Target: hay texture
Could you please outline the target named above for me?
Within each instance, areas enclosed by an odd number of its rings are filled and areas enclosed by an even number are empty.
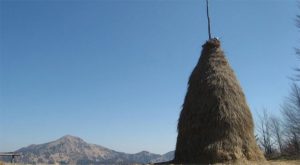
[[[265,159],[257,145],[254,137],[253,126],[253,119],[242,90],[237,79],[226,58],[221,48],[219,39],[211,39],[204,44],[201,56],[189,79],[188,85],[188,89],[178,123],[178,134],[175,155],[175,157],[172,163],[196,163],[204,164],[217,163],[255,161],[264,161]]]

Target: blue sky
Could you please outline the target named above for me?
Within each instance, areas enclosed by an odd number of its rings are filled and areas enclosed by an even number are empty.
[[[205,14],[205,3],[201,0],[129,0],[57,1],[37,0],[33,1],[0,0],[0,151],[12,151],[28,145],[42,143],[54,140],[66,134],[78,136],[91,143],[99,144],[115,150],[132,153],[146,150],[157,153],[164,153],[174,149],[177,135],[176,126],[186,90],[188,78],[199,57],[201,46],[207,39],[207,26]],[[288,77],[294,75],[292,68],[298,66],[294,49],[300,42],[298,30],[295,26],[296,14],[300,14],[296,1],[289,0],[211,0],[212,34],[221,39],[223,48],[244,90],[249,105],[256,119],[256,113],[266,107],[273,115],[279,115],[280,105],[289,92],[290,81]]]

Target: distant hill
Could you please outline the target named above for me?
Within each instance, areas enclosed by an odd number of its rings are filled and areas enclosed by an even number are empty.
[[[43,163],[52,164],[56,163],[63,164],[136,164],[136,163],[140,164],[160,162],[168,161],[174,158],[174,151],[167,153],[163,155],[155,154],[145,151],[140,152],[135,154],[130,154],[119,152],[97,145],[93,144],[89,144],[77,137],[66,135],[59,139],[48,143],[36,145],[31,145],[27,147],[21,148],[15,152],[21,153],[22,156],[17,158],[17,162],[22,163],[28,163],[32,164]]]

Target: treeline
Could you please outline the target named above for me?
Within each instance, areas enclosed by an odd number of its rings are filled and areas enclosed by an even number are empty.
[[[267,159],[287,157],[285,158],[300,158],[300,88],[299,84],[300,80],[300,68],[296,68],[296,75],[292,79],[294,82],[291,87],[291,91],[288,97],[284,101],[281,107],[280,119],[278,116],[270,115],[265,109],[259,116],[259,122],[255,124],[258,132],[256,139],[261,148],[264,152]],[[297,15],[296,20],[296,25],[299,30],[300,28],[300,15]],[[300,46],[296,51],[296,55],[300,60]],[[300,10],[300,0],[298,3]]]
[[[260,147],[264,152],[267,159],[282,158],[282,157],[289,158],[300,158],[300,87],[296,84],[292,84],[291,92],[284,102],[281,107],[281,114],[280,118],[274,115],[270,115],[268,111],[264,110],[259,116],[259,120],[256,124],[256,129],[257,127],[258,134],[256,138]]]

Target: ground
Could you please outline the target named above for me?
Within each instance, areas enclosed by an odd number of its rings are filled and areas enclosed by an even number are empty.
[[[269,165],[300,165],[300,160],[271,160],[273,161],[268,161]],[[24,164],[17,164],[5,163],[4,165],[26,165]],[[263,163],[260,165],[264,165],[267,163]],[[0,165],[3,165],[1,162],[0,161]],[[218,164],[216,165],[220,165],[222,164]],[[235,164],[238,165],[240,164]]]
[[[300,165],[300,160],[275,160],[277,161],[274,160],[269,162],[271,162],[271,165]]]

